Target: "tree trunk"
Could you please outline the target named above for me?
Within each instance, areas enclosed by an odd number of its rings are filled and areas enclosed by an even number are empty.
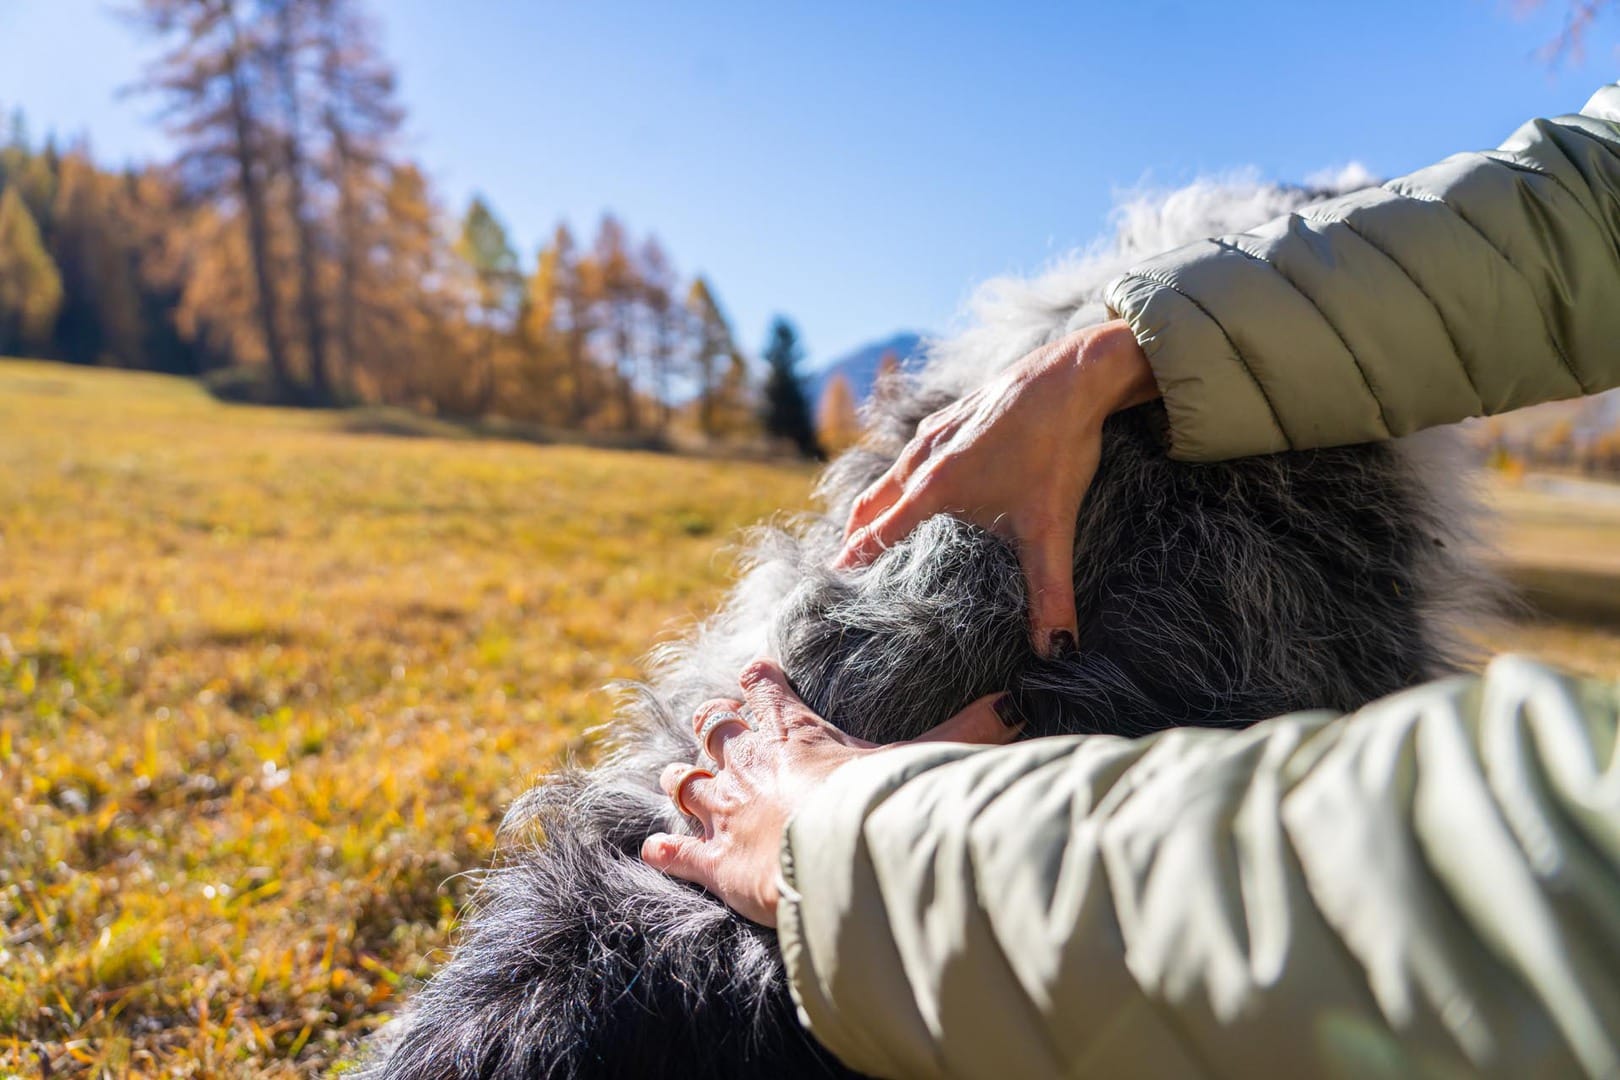
[[[701,377],[700,400],[700,426],[705,436],[713,436],[714,429],[714,357],[705,341],[705,351],[700,362]]]
[[[356,364],[355,318],[357,281],[359,276],[359,256],[363,242],[359,220],[360,211],[354,195],[352,171],[353,163],[346,134],[336,117],[329,117],[329,126],[334,142],[338,183],[340,230],[339,280],[337,302],[337,333],[339,358],[346,370],[353,372]]]
[[[628,305],[620,305],[615,318],[615,333],[621,383],[621,398],[624,415],[624,424],[627,431],[634,432],[639,429],[638,411],[636,407],[634,378],[635,368],[629,324]]]
[[[296,395],[298,386],[289,369],[270,264],[268,214],[265,195],[256,170],[253,122],[241,66],[241,40],[233,0],[222,0],[222,8],[229,27],[231,43],[227,58],[231,114],[238,179],[247,219],[249,246],[262,335],[273,377],[284,392]]]
[[[654,375],[657,395],[658,425],[660,433],[667,434],[670,424],[671,413],[670,396],[670,369],[674,349],[671,330],[667,315],[659,313],[656,317],[656,343],[654,355]]]
[[[578,316],[572,303],[570,309],[570,327],[568,333],[568,342],[569,360],[573,381],[572,405],[573,423],[576,428],[584,428],[588,414],[587,380],[588,374],[583,335],[573,321]]]
[[[486,323],[482,353],[482,361],[477,388],[474,392],[473,407],[473,418],[481,418],[487,415],[494,402],[496,386],[496,335],[494,329]]]
[[[281,39],[276,55],[283,95],[283,107],[287,126],[284,155],[289,184],[290,211],[294,222],[297,251],[299,290],[299,311],[303,326],[308,357],[311,396],[317,404],[331,404],[332,396],[328,367],[327,344],[319,296],[314,225],[308,213],[302,135],[301,113],[293,56],[294,50],[291,5],[281,8]]]

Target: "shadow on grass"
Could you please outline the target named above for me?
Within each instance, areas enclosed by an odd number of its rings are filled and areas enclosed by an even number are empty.
[[[569,429],[559,429],[495,417],[464,420],[426,416],[404,408],[389,406],[361,406],[341,411],[338,430],[353,434],[416,438],[462,439],[490,439],[546,445],[582,445],[608,449],[673,453],[677,449],[669,440],[656,433],[587,432]]]

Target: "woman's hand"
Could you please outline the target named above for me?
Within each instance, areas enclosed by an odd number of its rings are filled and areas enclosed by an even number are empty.
[[[660,783],[679,808],[702,824],[703,838],[658,834],[644,841],[641,857],[654,868],[702,886],[745,917],[768,926],[775,926],[780,874],[780,847],[787,822],[819,783],[844,762],[886,749],[846,735],[819,718],[794,694],[780,666],[762,659],[748,666],[739,679],[745,701],[723,699],[705,703],[694,716],[694,730],[707,733],[707,750],[716,763],[714,771],[675,763],[665,770]],[[1010,713],[1010,699],[1004,694],[984,697],[917,740],[999,744],[1013,740],[1020,726]],[[751,712],[755,725],[751,730],[741,714]]]
[[[934,514],[947,513],[1000,534],[1014,542],[1028,585],[1032,641],[1037,652],[1048,656],[1075,648],[1077,625],[1073,586],[1073,552],[1077,514],[1100,459],[1102,422],[1111,413],[1159,396],[1151,368],[1127,323],[1119,319],[1080,331],[1030,354],[987,385],[925,419],[894,465],[856,500],[846,529],[845,546],[835,564],[846,569],[867,563]]]

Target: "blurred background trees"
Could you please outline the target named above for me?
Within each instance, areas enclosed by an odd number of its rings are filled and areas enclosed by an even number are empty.
[[[817,406],[815,427],[820,445],[830,454],[835,454],[854,444],[861,435],[856,400],[848,377],[840,371],[830,379],[821,395]]]
[[[136,93],[151,99],[178,149],[173,161],[115,174],[98,166],[88,145],[35,144],[19,112],[0,135],[0,352],[201,375],[221,397],[310,407],[375,403],[463,419],[499,418],[551,427],[662,438],[675,431],[705,440],[758,440],[766,418],[791,445],[811,453],[815,442],[796,377],[777,371],[767,400],[736,343],[713,284],[701,276],[684,279],[662,244],[607,214],[584,245],[565,222],[527,258],[492,205],[476,196],[456,221],[448,217],[421,168],[402,151],[396,81],[360,0],[136,0],[125,12],[152,41],[154,56]]]
[[[38,226],[15,186],[0,194],[0,351],[24,351],[46,342],[62,305],[62,280],[42,241]]]
[[[817,458],[824,456],[811,415],[811,410],[799,377],[798,366],[802,358],[796,330],[785,318],[777,317],[773,322],[764,354],[768,371],[764,385],[762,421],[767,433],[794,446],[802,456]]]

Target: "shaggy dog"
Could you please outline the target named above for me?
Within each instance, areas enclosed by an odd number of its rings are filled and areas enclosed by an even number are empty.
[[[1015,553],[997,537],[949,518],[935,518],[860,572],[829,571],[851,501],[892,461],[919,419],[1039,345],[1106,317],[1097,300],[1104,283],[1130,261],[1196,237],[1240,230],[1333,192],[1228,181],[1136,201],[1117,213],[1115,241],[1029,283],[995,282],[980,294],[977,327],[932,348],[927,366],[903,385],[886,385],[871,410],[872,438],[831,465],[820,488],[825,512],[755,538],[747,571],[719,613],[683,641],[654,653],[649,681],[635,690],[607,732],[602,762],[549,775],[508,812],[498,862],[482,881],[452,957],[394,1026],[371,1071],[388,1078],[559,1077],[780,1077],[849,1075],[797,1023],[773,933],[737,917],[705,893],[645,867],[637,851],[651,832],[688,830],[656,783],[663,765],[700,756],[688,717],[704,699],[736,695],[736,673],[757,654],[779,658],[802,698],[833,724],[871,741],[916,737],[982,694],[1007,688],[1017,696],[1031,736],[1077,731],[1138,735],[1175,725],[1234,725],[1310,706],[1346,710],[1451,669],[1462,659],[1454,631],[1463,608],[1485,604],[1490,591],[1472,556],[1471,513],[1445,436],[1202,465],[1172,462],[1164,454],[1162,407],[1154,403],[1107,422],[1101,466],[1080,515],[1075,561],[1079,652],[1047,662],[1027,647],[1026,596]]]

